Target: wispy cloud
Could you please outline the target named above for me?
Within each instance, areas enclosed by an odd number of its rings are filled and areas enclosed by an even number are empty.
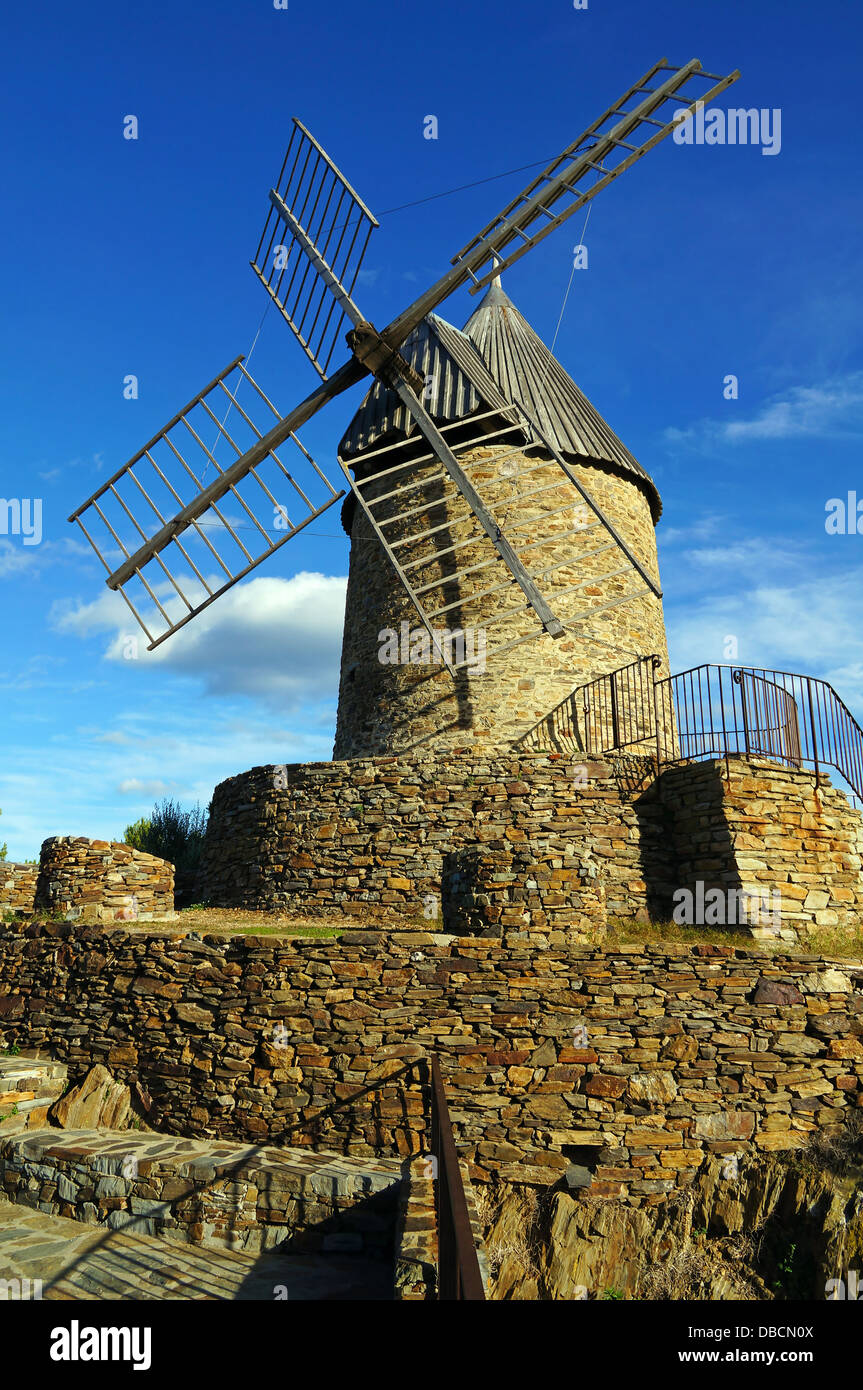
[[[668,444],[679,447],[708,448],[723,444],[735,445],[751,441],[792,440],[809,437],[832,438],[863,438],[863,372],[854,372],[833,378],[815,386],[796,386],[766,400],[755,414],[745,418],[730,417],[737,404],[729,402],[729,419],[703,419],[686,428],[668,427],[663,436]]]
[[[659,542],[662,547],[679,544],[683,542],[691,544],[698,541],[713,539],[727,523],[727,518],[718,514],[709,514],[696,519],[686,526],[674,527],[663,525],[657,536]]]
[[[863,718],[863,594],[858,571],[850,570],[831,575],[817,575],[795,584],[762,583],[723,594],[714,593],[679,608],[670,605],[666,615],[673,670],[682,670],[704,662],[728,661],[723,649],[728,636],[737,638],[736,657],[742,664],[789,670],[819,676],[831,682],[841,697]]]
[[[117,792],[122,795],[147,796],[161,796],[173,789],[174,784],[157,779],[144,780],[136,778],[128,778],[121,781],[117,787]]]

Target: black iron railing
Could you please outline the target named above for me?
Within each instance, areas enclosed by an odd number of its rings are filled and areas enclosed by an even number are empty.
[[[592,755],[613,748],[620,749],[655,738],[655,723],[653,713],[653,695],[654,673],[660,662],[659,657],[647,657],[613,671],[575,689],[543,717],[519,742],[524,745],[546,746],[555,750]]]
[[[763,668],[706,664],[666,678],[658,678],[659,658],[651,655],[576,688],[521,740],[522,744],[596,756],[620,750],[653,755],[659,767],[685,761],[746,755],[759,756],[792,768],[813,767],[816,775],[830,767],[838,773],[858,800],[863,800],[863,730],[829,683],[814,677]]]
[[[660,763],[720,756],[757,755],[793,768],[812,766],[816,775],[829,767],[836,771],[859,800],[863,798],[863,730],[829,683],[814,677],[763,668],[706,665],[657,681],[657,732]]]
[[[439,1255],[439,1299],[444,1301],[457,1300],[486,1300],[454,1139],[443,1082],[437,1057],[431,1056],[431,1147],[435,1165],[435,1186]]]

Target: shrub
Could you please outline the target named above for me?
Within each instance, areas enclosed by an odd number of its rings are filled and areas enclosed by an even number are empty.
[[[166,860],[174,865],[177,872],[193,870],[199,861],[207,823],[207,814],[197,803],[192,809],[185,809],[168,798],[157,804],[148,818],[144,817],[127,827],[124,833],[124,842],[133,848]]]

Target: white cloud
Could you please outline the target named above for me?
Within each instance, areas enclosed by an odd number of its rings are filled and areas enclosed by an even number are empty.
[[[49,565],[60,563],[72,556],[92,557],[93,553],[86,543],[71,536],[55,541],[42,540],[39,545],[25,546],[22,539],[10,540],[6,538],[0,539],[0,579],[18,576],[27,572],[35,574]]]
[[[679,671],[706,662],[724,662],[723,645],[727,635],[738,638],[737,658],[742,664],[809,674],[828,680],[860,720],[863,716],[863,652],[860,635],[863,630],[863,596],[858,573],[852,571],[831,575],[818,575],[797,584],[782,585],[765,583],[724,595],[713,594],[678,611],[672,605],[666,614],[673,671]]]
[[[675,527],[663,525],[657,534],[658,543],[662,546],[672,545],[685,540],[691,544],[693,541],[710,539],[728,522],[726,517],[716,514],[710,514],[697,519],[687,526]]]
[[[857,438],[863,436],[863,372],[855,372],[830,379],[814,387],[791,387],[781,395],[768,399],[754,415],[740,419],[704,419],[686,428],[669,427],[664,432],[664,438],[671,445],[683,445],[698,448],[725,443],[734,444],[753,441],[838,437]],[[736,409],[735,403],[728,403],[729,414]]]
[[[343,577],[303,572],[289,579],[258,578],[232,589],[152,653],[147,652],[142,638],[139,648],[141,666],[156,665],[168,671],[202,680],[207,695],[239,695],[261,698],[285,711],[322,698],[335,698],[343,627],[346,581]],[[107,661],[129,664],[125,656],[128,635],[135,626],[120,596],[107,590],[91,603],[56,604],[51,617],[56,629],[83,637],[112,633],[104,654]]]
[[[150,796],[161,796],[173,789],[174,784],[155,779],[145,780],[134,778],[127,778],[119,783],[117,790],[121,795]]]

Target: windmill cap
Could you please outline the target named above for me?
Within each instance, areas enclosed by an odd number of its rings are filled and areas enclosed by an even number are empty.
[[[562,456],[575,461],[607,467],[636,481],[645,491],[655,523],[661,513],[661,501],[655,484],[519,312],[496,276],[462,332],[435,314],[428,315],[406,339],[400,350],[414,369],[431,382],[431,396],[425,403],[431,417],[439,421],[465,420],[482,409],[504,407],[512,400],[534,415],[544,434]],[[364,452],[396,438],[415,438],[417,426],[396,394],[377,380],[371,386],[339,444],[339,456],[347,462],[360,459]]]

